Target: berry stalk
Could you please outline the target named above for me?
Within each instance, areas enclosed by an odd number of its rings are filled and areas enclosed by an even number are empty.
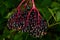
[[[18,5],[17,10],[19,14],[20,12],[20,7],[24,2],[26,0],[22,0],[22,2]]]

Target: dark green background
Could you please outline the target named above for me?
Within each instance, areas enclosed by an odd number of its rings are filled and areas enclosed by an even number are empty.
[[[60,40],[60,0],[35,0],[36,7],[37,7],[44,19],[46,19],[46,20],[48,24],[48,28],[47,35],[44,36],[39,38],[35,38],[31,36],[30,36],[26,33],[22,33],[21,31],[9,30],[7,27],[7,20],[9,19],[10,15],[12,15],[13,14],[15,9],[21,1],[22,0],[0,0],[0,40]]]

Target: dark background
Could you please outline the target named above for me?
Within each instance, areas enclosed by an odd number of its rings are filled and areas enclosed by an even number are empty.
[[[15,9],[19,4],[21,1],[22,0],[0,0],[0,40],[60,40],[60,0],[35,0],[36,7],[37,7],[44,19],[46,19],[46,20],[48,24],[48,28],[47,35],[44,36],[39,38],[35,38],[31,36],[30,35],[29,37],[27,33],[22,33],[21,31],[9,30],[7,27],[7,22],[11,14],[12,15],[14,13]]]

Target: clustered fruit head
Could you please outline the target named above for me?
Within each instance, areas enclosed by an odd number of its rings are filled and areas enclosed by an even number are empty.
[[[47,22],[45,20],[44,21],[37,8],[36,7],[34,2],[34,0],[27,0],[26,3],[24,3],[25,2],[25,0],[22,0],[22,2],[19,4],[19,6],[17,7],[17,13],[14,14],[10,17],[10,19],[8,19],[8,27],[9,27],[9,29],[22,30],[22,32],[28,32],[29,33],[29,35],[35,36],[34,37],[39,37],[42,36],[46,34],[46,31],[47,31]],[[20,7],[23,6],[23,8]],[[30,5],[29,5],[30,4]],[[31,5],[32,5],[32,6]],[[24,8],[24,9],[23,9]]]

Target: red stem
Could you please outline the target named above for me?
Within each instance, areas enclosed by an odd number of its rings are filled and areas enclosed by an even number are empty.
[[[37,8],[35,6],[34,0],[32,0],[33,8]]]
[[[34,0],[32,0],[33,8],[31,9],[35,9],[38,13],[38,23],[36,24],[39,24],[39,21],[42,17],[39,12],[35,5]],[[40,18],[39,19],[39,17],[40,17]]]
[[[20,12],[20,7],[25,0],[21,0],[23,1],[19,4],[17,8],[19,14]]]
[[[17,9],[20,8],[20,7],[25,0],[21,0],[23,1],[18,5]]]
[[[28,0],[24,5],[24,7],[26,7],[28,2]]]

